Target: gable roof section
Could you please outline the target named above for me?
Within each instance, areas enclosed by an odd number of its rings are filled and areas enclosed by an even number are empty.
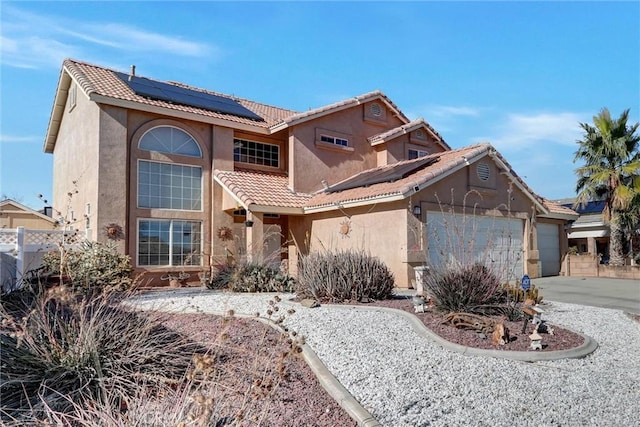
[[[0,202],[0,211],[7,213],[15,213],[19,212],[33,215],[41,219],[51,222],[52,224],[56,223],[56,220],[24,205],[11,199],[5,199]],[[13,207],[13,210],[7,210],[11,207]]]
[[[303,214],[303,208],[312,195],[292,191],[288,186],[288,179],[286,175],[264,173],[244,170],[228,171],[214,170],[214,179],[246,209],[258,212],[263,212],[289,214]]]
[[[289,117],[277,124],[270,127],[271,132],[276,132],[287,128],[296,125],[330,114],[359,105],[376,100],[378,100],[385,104],[399,119],[405,123],[409,123],[409,119],[400,110],[385,94],[378,90],[351,98],[325,106],[314,109],[301,113],[296,114]]]
[[[63,65],[57,87],[56,93],[44,146],[44,151],[49,153],[53,152],[71,81],[75,81],[87,97],[94,102],[126,108],[153,112],[179,118],[203,121],[268,134],[268,128],[290,116],[295,115],[295,111],[262,104],[256,102],[173,82],[162,82],[173,86],[222,97],[232,99],[241,105],[262,118],[261,121],[239,116],[217,112],[192,106],[179,104],[161,100],[148,98],[137,94],[117,75],[117,71],[87,63],[69,59],[65,59]]]
[[[426,157],[438,160],[427,164],[413,173],[398,180],[374,184],[332,193],[324,192],[314,195],[305,207],[305,212],[323,211],[354,206],[365,205],[378,202],[389,202],[404,199],[412,195],[488,155],[507,173],[508,177],[537,207],[538,211],[544,214],[550,214],[542,199],[538,196],[519,178],[500,154],[488,142],[459,149],[435,154]],[[410,163],[423,161],[425,157],[413,160],[403,161],[376,169],[386,169],[401,168]]]
[[[427,130],[445,150],[451,150],[451,147],[447,144],[439,133],[428,123],[423,118],[419,118],[403,125],[376,135],[369,137],[368,140],[372,146],[374,146],[385,143],[398,137],[404,134],[406,134],[421,128]]]

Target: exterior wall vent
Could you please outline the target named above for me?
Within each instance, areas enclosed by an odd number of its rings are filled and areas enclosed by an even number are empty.
[[[477,166],[476,170],[478,178],[483,181],[487,181],[489,179],[490,175],[490,168],[488,164],[484,162],[480,162]]]
[[[370,107],[371,114],[376,117],[380,117],[382,113],[382,109],[379,103],[372,103]]]

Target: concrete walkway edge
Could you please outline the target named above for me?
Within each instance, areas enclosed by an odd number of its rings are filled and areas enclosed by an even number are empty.
[[[382,425],[373,417],[371,413],[364,408],[335,377],[307,344],[302,344],[301,347],[304,360],[312,371],[325,391],[338,403],[359,426],[366,427],[381,427]],[[254,319],[263,323],[282,333],[286,333],[285,329],[270,320],[266,318],[242,314],[234,314],[234,317]],[[207,312],[211,314],[224,316],[224,313]]]
[[[310,347],[306,344],[302,344],[301,347],[304,360],[312,371],[325,391],[357,422],[359,426],[366,427],[381,427],[381,424],[373,417],[371,413],[364,408],[334,376]],[[265,318],[252,316],[235,315],[241,317],[253,318],[272,327],[280,332],[287,333],[284,329],[270,320]]]
[[[501,358],[510,360],[528,362],[547,361],[570,358],[582,358],[594,352],[598,346],[597,342],[589,336],[572,331],[584,338],[584,343],[578,347],[572,349],[542,352],[532,351],[511,351],[491,350],[468,347],[448,341],[428,329],[418,317],[408,312],[402,310],[384,307],[371,307],[348,305],[330,305],[331,308],[379,311],[401,316],[408,320],[413,329],[420,335],[438,344],[447,349],[467,355]]]

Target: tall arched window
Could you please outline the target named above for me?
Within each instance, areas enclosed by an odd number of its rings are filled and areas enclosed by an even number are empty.
[[[170,154],[174,154],[202,158],[202,152],[200,147],[193,137],[181,129],[171,126],[161,126],[150,129],[143,135],[139,142],[139,149],[143,150],[160,152]]]
[[[157,209],[184,210],[198,211],[202,209],[202,165],[193,165],[168,161],[164,162],[139,158],[137,172],[138,191],[137,204],[138,208]],[[186,132],[176,127],[164,125],[153,128],[143,134],[139,141],[138,146],[140,150],[159,152],[169,154],[202,158],[202,152],[197,142]]]

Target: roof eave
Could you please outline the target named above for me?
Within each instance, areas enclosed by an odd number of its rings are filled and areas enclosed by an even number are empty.
[[[489,156],[508,174],[510,181],[516,185],[534,204],[538,208],[541,213],[540,215],[548,215],[550,214],[549,210],[545,207],[535,194],[534,194],[523,185],[519,178],[511,173],[511,168],[505,163],[502,160],[496,151],[492,149],[489,152]]]
[[[403,200],[407,197],[403,194],[396,193],[394,194],[390,194],[363,199],[350,201],[338,202],[328,205],[324,205],[308,207],[304,207],[303,210],[304,214],[309,214],[325,212],[344,209],[360,207],[380,203],[388,203]]]
[[[577,219],[579,215],[568,214],[562,213],[556,213],[550,212],[547,214],[538,214],[537,216],[538,218],[555,219],[559,219],[571,221]]]
[[[52,109],[43,146],[43,151],[46,153],[53,153],[66,103],[68,91],[72,80],[71,76],[63,66],[60,74]]]
[[[247,210],[252,212],[272,214],[293,215],[304,215],[303,207],[287,207],[268,205],[262,205],[253,203],[249,203]]]

